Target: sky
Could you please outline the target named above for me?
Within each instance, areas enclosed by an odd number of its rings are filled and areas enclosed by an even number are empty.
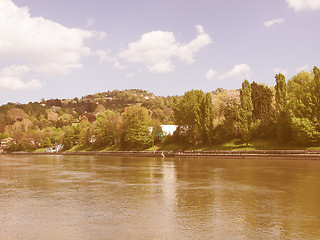
[[[302,70],[311,71],[314,65],[320,67],[320,32],[318,28],[320,21],[320,0],[154,0],[0,0],[0,104],[11,102],[25,103],[58,98],[74,98],[105,91],[132,89],[143,89],[160,96],[181,95],[192,89],[200,89],[206,92],[213,91],[218,88],[239,89],[244,79],[273,86],[275,74],[281,72],[289,79]]]

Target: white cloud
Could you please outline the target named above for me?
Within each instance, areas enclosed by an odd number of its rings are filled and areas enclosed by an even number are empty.
[[[105,33],[99,32],[91,32],[76,28],[68,28],[57,23],[40,17],[31,17],[28,8],[19,8],[10,0],[0,0],[0,61],[5,62],[16,63],[21,67],[13,66],[1,69],[2,77],[2,87],[7,86],[6,82],[10,79],[14,82],[15,87],[9,89],[17,89],[36,88],[41,86],[38,81],[34,80],[27,82],[21,81],[18,77],[24,77],[22,69],[27,69],[20,66],[27,66],[28,70],[28,74],[37,74],[54,76],[58,74],[68,74],[71,70],[82,67],[81,60],[82,58],[93,54],[90,48],[86,47],[84,43],[85,40],[94,37],[101,38],[105,37]],[[12,73],[8,75],[6,73],[9,69],[18,71],[16,75]]]
[[[97,51],[92,52],[92,56],[96,56],[98,57],[100,62],[112,62],[114,61],[112,57],[111,59],[110,55],[109,57],[106,51],[101,50],[97,50]]]
[[[20,78],[27,75],[30,71],[29,67],[25,65],[22,65],[18,66],[15,65],[8,67],[1,70],[0,75],[0,89],[3,90],[19,90],[34,89],[38,89],[42,87],[44,85],[39,80],[33,79],[27,82],[22,81]]]
[[[284,75],[288,75],[288,71],[284,69],[278,68],[274,68],[273,71],[275,74],[282,73]]]
[[[209,69],[205,76],[205,78],[210,80],[211,79],[218,73],[212,69]]]
[[[86,28],[88,28],[94,25],[95,21],[95,19],[89,18],[87,19],[86,20]]]
[[[320,10],[320,0],[286,0],[286,3],[287,1],[289,7],[293,8],[296,12],[304,10]]]
[[[296,69],[296,73],[297,71],[298,73],[304,71],[308,71],[306,70],[310,69],[308,65],[303,65],[305,66],[302,66]]]
[[[133,42],[129,44],[127,49],[123,50],[119,53],[119,57],[129,62],[136,63],[141,63],[145,65],[149,72],[161,73],[173,71],[175,67],[174,65],[173,58],[176,57],[189,64],[194,62],[194,55],[202,48],[206,46],[212,42],[210,37],[204,30],[202,26],[198,25],[196,27],[198,31],[198,34],[196,38],[187,44],[179,43],[175,38],[174,34],[172,32],[156,31],[149,32],[142,35],[139,41]]]
[[[122,65],[118,62],[120,61],[115,61],[113,65],[116,69],[126,69],[127,67],[128,66]]]
[[[223,79],[234,79],[241,80],[248,79],[251,75],[252,73],[251,68],[249,65],[245,64],[237,64],[239,65],[235,65],[232,70],[226,73],[219,76],[218,79],[222,80]]]
[[[39,17],[31,17],[27,8],[19,8],[10,0],[0,0],[0,58],[21,60],[28,63],[33,70],[40,73],[49,74],[67,74],[72,69],[81,67],[80,58],[90,54],[90,49],[84,46],[84,40],[93,36],[92,32],[74,28],[70,29],[52,21]]]
[[[101,40],[105,38],[106,37],[106,33],[101,31],[93,31],[91,32],[93,36],[93,37],[98,38],[96,39]]]
[[[265,27],[270,27],[276,24],[280,24],[285,22],[286,21],[282,18],[278,18],[280,19],[276,19],[268,21],[267,21],[263,23]]]
[[[125,77],[130,78],[132,77],[136,74],[134,73],[129,73],[125,75],[127,76]]]

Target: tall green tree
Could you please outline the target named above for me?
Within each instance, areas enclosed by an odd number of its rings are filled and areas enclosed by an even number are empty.
[[[252,137],[261,138],[263,139],[268,138],[274,138],[276,134],[276,125],[274,117],[273,97],[273,93],[271,89],[267,86],[263,84],[258,84],[254,82],[251,85],[251,97],[253,105],[253,109],[252,116],[253,120],[252,133]]]
[[[192,90],[187,92],[180,98],[176,98],[173,105],[173,114],[175,122],[178,126],[179,132],[182,136],[186,143],[191,144],[196,144],[201,142],[203,144],[210,144],[212,139],[211,134],[213,128],[212,121],[212,98],[210,93],[205,94],[202,90]]]
[[[214,134],[213,138],[215,143],[221,143],[227,141],[231,139],[237,138],[240,132],[239,125],[239,119],[240,105],[241,107],[240,100],[240,90],[223,90],[216,93],[213,100],[214,114],[215,117],[213,122],[215,127],[213,133]]]
[[[253,105],[251,97],[251,86],[247,80],[244,80],[240,93],[241,108],[240,109],[240,120],[242,137],[246,144],[247,145],[248,145],[250,137],[251,137],[252,114],[253,109]]]
[[[77,139],[77,137],[75,133],[74,129],[71,125],[70,127],[67,127],[65,132],[64,135],[62,143],[63,144],[63,148],[64,150],[68,150],[73,147],[76,143]]]
[[[95,147],[110,146],[112,146],[116,144],[120,141],[120,137],[122,133],[122,121],[120,116],[121,115],[111,110],[104,111],[106,112],[104,113],[98,113],[97,118],[93,128],[93,132],[95,136],[96,141],[94,142]]]
[[[135,106],[129,106],[125,111],[123,115],[124,125],[123,124],[124,130],[121,140],[121,147],[124,149],[130,149],[141,150],[151,146],[153,142],[153,140],[150,129],[151,125],[151,118],[147,109],[143,107]]]
[[[287,86],[285,78],[283,74],[280,73],[275,76],[276,83],[275,87],[276,93],[275,92],[276,108],[277,132],[277,136],[280,143],[285,143],[289,138],[289,118],[287,110]]]
[[[251,96],[253,107],[253,109],[252,116],[254,120],[258,120],[265,121],[269,119],[271,114],[272,106],[272,100],[273,94],[270,88],[264,85],[253,82],[251,85]]]
[[[211,145],[212,143],[213,122],[213,113],[212,96],[210,93],[206,93],[204,101],[202,102],[200,107],[201,115],[200,114],[201,120],[201,135],[202,143]]]
[[[313,82],[313,77],[309,72],[302,71],[288,80],[287,89],[288,106],[288,110],[291,116],[298,118],[305,118],[312,119],[314,114],[313,103],[313,92],[312,88]]]
[[[83,116],[79,125],[80,130],[79,135],[79,144],[83,147],[89,146],[90,145],[90,141],[91,135],[90,126],[91,126],[86,116]]]
[[[319,141],[320,131],[319,120],[319,113],[320,109],[319,102],[320,93],[319,70],[315,66],[313,71],[314,72],[310,73],[303,71],[299,73],[293,77],[288,81],[288,95],[289,109],[291,120],[292,140],[299,143],[311,143]]]
[[[318,127],[318,130],[320,130],[319,127],[320,129],[320,69],[315,66],[314,65],[313,72],[312,92],[313,98],[312,97],[313,102],[313,113],[314,120],[316,123]]]

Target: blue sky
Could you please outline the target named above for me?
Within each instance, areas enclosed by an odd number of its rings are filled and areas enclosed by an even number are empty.
[[[179,95],[191,89],[201,89],[205,91],[212,91],[219,87],[230,89],[240,88],[243,79],[274,85],[274,75],[281,71],[288,79],[302,70],[310,71],[315,66],[319,66],[320,46],[320,32],[316,29],[320,21],[320,0],[199,0],[116,0],[40,0],[0,0],[0,103],[39,101],[43,98],[71,98],[99,92],[135,88],[147,90],[159,95]]]

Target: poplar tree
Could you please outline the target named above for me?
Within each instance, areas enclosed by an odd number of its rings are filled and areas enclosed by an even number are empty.
[[[313,82],[313,92],[312,90],[313,96],[313,101],[314,107],[313,111],[314,115],[314,119],[318,126],[320,125],[320,69],[315,66],[314,65],[313,72],[314,77]]]
[[[276,83],[275,87],[276,93],[275,92],[276,108],[277,129],[277,135],[280,142],[280,143],[284,143],[289,137],[289,127],[287,109],[287,86],[285,78],[283,74],[280,73],[275,76]]]
[[[252,117],[253,105],[251,97],[251,86],[247,80],[244,80],[240,93],[241,108],[240,109],[240,120],[242,137],[246,144],[247,147],[248,145],[251,134]]]
[[[272,106],[272,100],[273,94],[270,88],[264,85],[253,82],[251,85],[251,92],[253,107],[253,119],[255,120],[259,120],[264,121],[268,120],[271,114]]]

